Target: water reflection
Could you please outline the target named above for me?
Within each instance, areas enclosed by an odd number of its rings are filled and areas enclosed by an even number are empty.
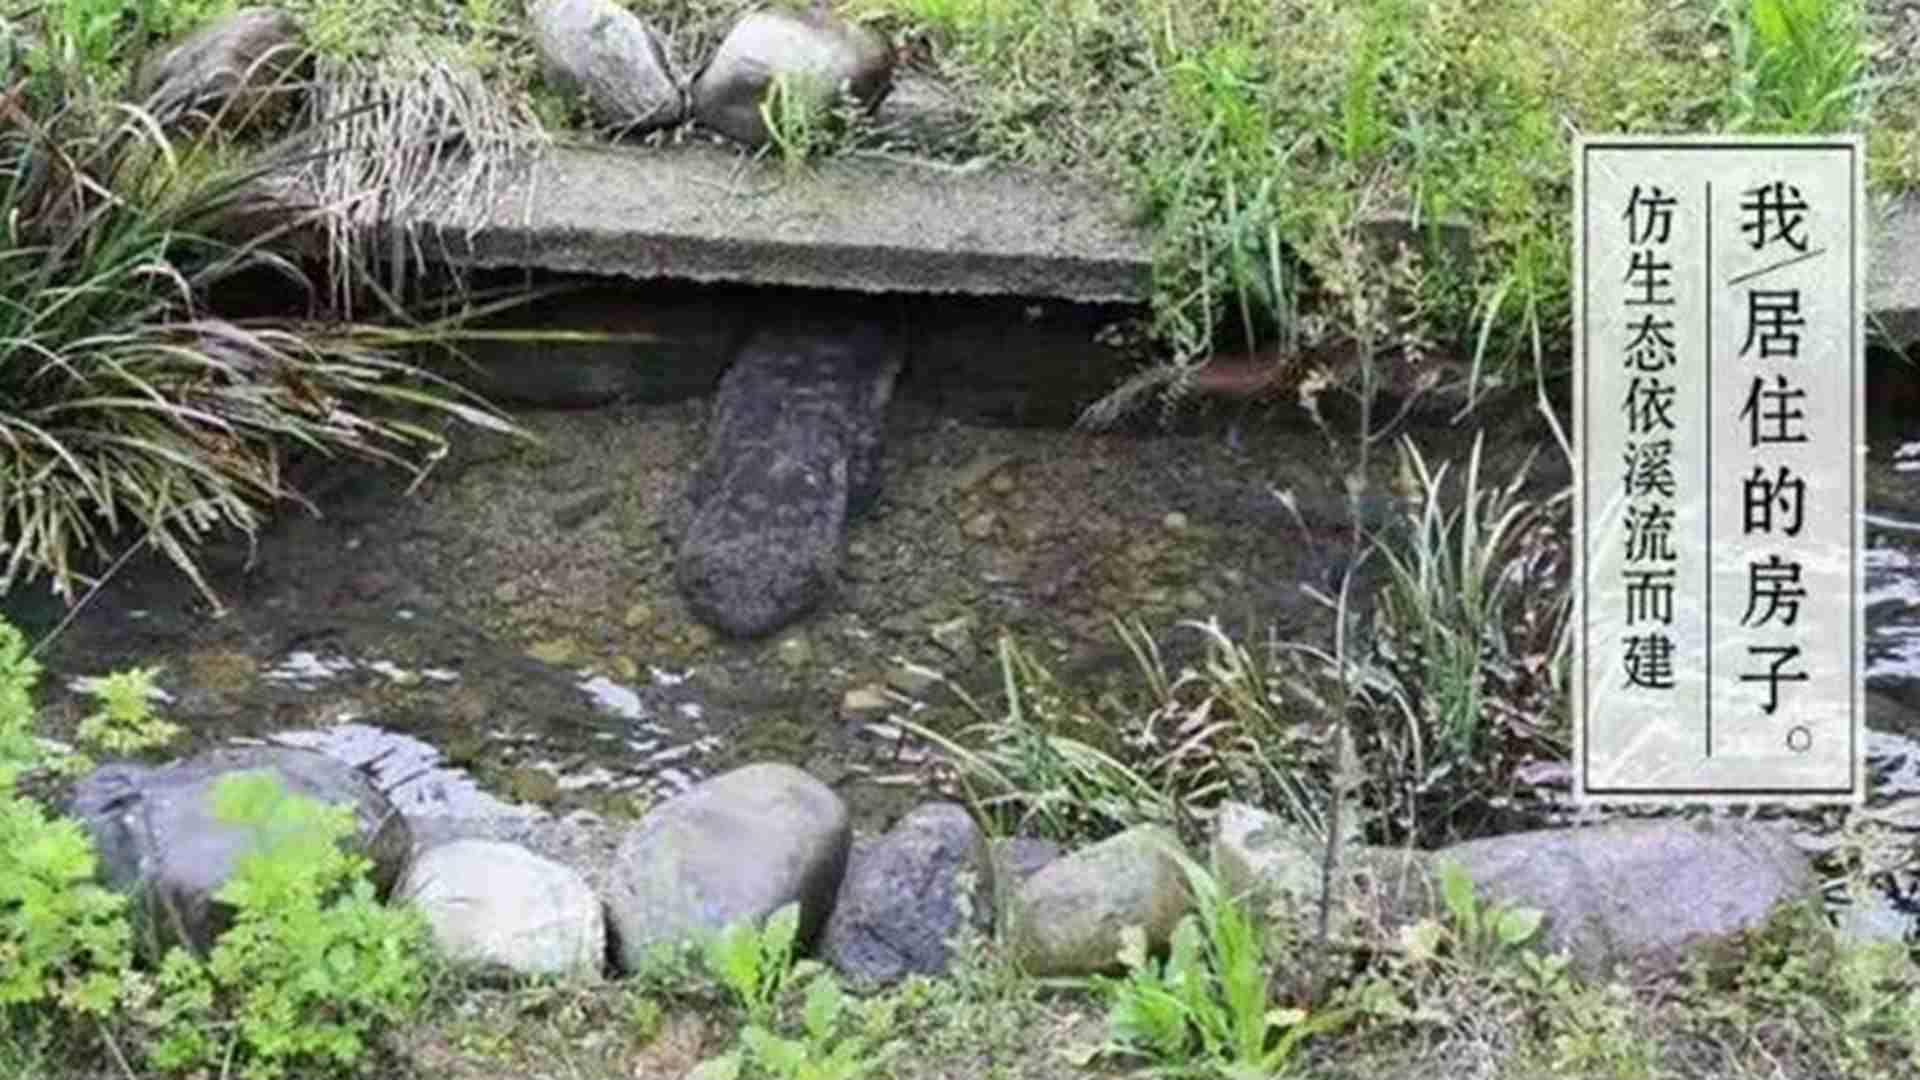
[[[694,673],[651,670],[649,688],[634,687],[593,672],[579,672],[573,685],[608,726],[592,734],[598,753],[570,753],[535,734],[498,727],[482,733],[493,746],[517,746],[515,772],[547,774],[554,792],[639,792],[652,799],[666,798],[692,786],[707,774],[702,761],[721,750],[722,742],[704,728],[705,708],[695,700],[664,700],[661,692],[687,684]],[[538,807],[504,801],[485,790],[471,773],[448,764],[439,749],[419,738],[381,726],[377,714],[348,703],[326,727],[278,732],[263,739],[242,739],[238,742],[269,742],[315,750],[365,770],[407,816],[480,818],[537,817],[546,812]],[[442,667],[407,668],[385,659],[359,660],[344,653],[292,650],[261,671],[262,680],[284,690],[317,695],[369,674],[396,686],[459,683],[461,673]]]

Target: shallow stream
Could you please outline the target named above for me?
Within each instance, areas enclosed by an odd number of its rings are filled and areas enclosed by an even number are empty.
[[[208,552],[210,575],[229,610],[218,618],[185,580],[158,560],[132,563],[83,609],[46,651],[48,713],[56,733],[82,714],[81,679],[131,665],[158,665],[166,714],[188,723],[198,743],[260,737],[319,747],[371,767],[407,811],[458,816],[579,811],[624,818],[712,773],[759,759],[798,763],[842,792],[861,827],[874,828],[926,794],[919,748],[902,743],[886,714],[964,721],[951,693],[906,666],[940,671],[988,702],[998,685],[994,641],[1005,630],[1079,686],[1132,677],[1132,661],[1109,624],[1113,612],[1144,618],[1178,662],[1197,637],[1178,622],[1213,617],[1251,641],[1273,625],[1282,635],[1321,636],[1331,622],[1301,587],[1333,588],[1348,547],[1337,455],[1322,432],[1283,410],[1218,412],[1188,423],[1181,434],[1109,434],[988,426],[947,418],[907,398],[892,412],[881,503],[851,528],[840,596],[801,625],[763,641],[723,641],[689,619],[671,586],[672,546],[661,525],[699,451],[703,402],[522,413],[541,445],[469,435],[410,493],[402,478],[359,469],[313,468],[305,485],[324,515],[285,514],[252,551],[237,543]],[[1869,454],[1869,746],[1883,814],[1920,792],[1920,444],[1882,434]],[[1541,442],[1541,426],[1522,408],[1489,426],[1487,476],[1503,480]],[[1471,432],[1436,423],[1414,433],[1431,462],[1464,456]],[[7,613],[36,637],[60,618],[57,604],[16,593]],[[1565,483],[1548,460],[1535,479]]]

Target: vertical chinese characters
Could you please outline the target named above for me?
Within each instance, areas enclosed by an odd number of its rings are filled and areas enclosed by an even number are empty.
[[[1769,274],[1823,253],[1809,250],[1806,203],[1798,187],[1777,179],[1745,191],[1739,207],[1744,244],[1769,262],[1735,280],[1743,288],[1746,331],[1738,358],[1752,370],[1738,415],[1740,440],[1754,464],[1743,486],[1743,536],[1775,538],[1763,552],[1751,551],[1747,565],[1746,611],[1739,625],[1756,632],[1745,647],[1750,663],[1739,675],[1740,682],[1759,686],[1758,710],[1771,717],[1782,705],[1783,684],[1804,683],[1810,678],[1796,626],[1802,601],[1806,599],[1802,562],[1791,556],[1809,511],[1806,478],[1795,468],[1795,449],[1807,443],[1808,387],[1799,366],[1804,320],[1800,288],[1759,288],[1756,282]]]
[[[1634,185],[1623,213],[1630,249],[1624,305],[1630,334],[1624,358],[1629,380],[1622,408],[1626,431],[1624,488],[1627,549],[1622,574],[1627,626],[1622,654],[1628,688],[1669,692],[1674,686],[1673,596],[1676,584],[1678,555],[1672,543],[1676,491],[1674,417],[1677,390],[1674,369],[1678,361],[1673,322],[1669,312],[1675,303],[1672,263],[1666,252],[1671,242],[1676,199],[1655,186]]]

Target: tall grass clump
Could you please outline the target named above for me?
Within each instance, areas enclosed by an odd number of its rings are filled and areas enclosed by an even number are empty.
[[[168,556],[218,607],[218,598],[193,558],[194,547],[224,527],[252,535],[274,503],[299,496],[285,481],[281,462],[292,448],[420,470],[442,450],[444,435],[426,419],[433,415],[504,432],[514,430],[502,417],[398,358],[396,348],[437,333],[432,326],[398,331],[331,320],[225,318],[212,302],[218,294],[276,283],[299,295],[317,291],[289,242],[298,231],[330,216],[325,206],[304,214],[257,201],[270,180],[338,153],[322,127],[266,150],[248,151],[169,134],[152,112],[95,97],[60,67],[56,51],[43,54],[7,95],[0,140],[0,392],[0,589],[45,576],[63,598],[96,577],[109,556],[148,545]]]
[[[1093,702],[1060,682],[1047,667],[1010,637],[1001,638],[998,649],[1004,709],[998,714],[949,683],[972,722],[950,735],[907,720],[900,726],[937,747],[953,783],[965,794],[984,822],[998,835],[1028,834],[1067,840],[1100,838],[1141,823],[1174,824],[1178,813],[1177,801],[1145,777],[1151,766],[1140,759],[1138,741],[1131,746],[1118,741],[1127,729],[1112,723]]]
[[[433,256],[465,241],[491,212],[527,213],[538,191],[524,167],[550,142],[529,101],[498,81],[519,60],[517,52],[496,54],[481,26],[465,41],[430,32],[433,11],[398,10],[391,36],[370,36],[364,12],[347,13],[328,47],[315,46],[313,79],[300,122],[309,132],[324,133],[327,152],[310,156],[289,170],[292,190],[324,209],[317,222],[324,233],[331,301],[349,317],[362,290],[371,286],[383,294],[385,313],[393,311]]]
[[[1528,765],[1564,761],[1569,751],[1567,704],[1571,590],[1565,537],[1570,488],[1540,501],[1523,495],[1524,465],[1505,486],[1486,485],[1481,474],[1481,440],[1477,438],[1456,491],[1448,482],[1451,466],[1431,467],[1410,440],[1399,444],[1404,496],[1399,520],[1371,537],[1363,557],[1384,572],[1370,614],[1344,658],[1300,642],[1285,646],[1296,692],[1348,718],[1360,766],[1362,831],[1376,842],[1433,847],[1512,827],[1532,794],[1519,779]],[[1358,618],[1345,602],[1322,597],[1343,624]]]
[[[1730,28],[1734,77],[1730,96],[1732,111],[1729,130],[1756,133],[1818,134],[1846,131],[1867,115],[1873,94],[1858,3],[1832,0],[1727,0],[1721,13]]]

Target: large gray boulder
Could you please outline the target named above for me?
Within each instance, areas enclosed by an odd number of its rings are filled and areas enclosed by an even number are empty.
[[[1783,829],[1761,822],[1708,818],[1690,820],[1669,818],[1560,830],[1543,830],[1466,842],[1434,852],[1435,868],[1453,860],[1471,876],[1483,900],[1539,908],[1546,916],[1543,945],[1551,951],[1568,950],[1571,970],[1592,977],[1604,976],[1620,964],[1637,972],[1665,970],[1695,949],[1761,925],[1778,906],[1818,896],[1818,880],[1811,863]]]
[[[220,119],[222,128],[237,131],[264,124],[289,113],[298,89],[292,76],[303,57],[300,25],[289,13],[269,7],[243,7],[222,19],[211,22],[175,44],[153,55],[141,68],[135,80],[135,97],[165,123],[178,123],[191,112]]]
[[[753,334],[720,381],[705,450],[688,495],[692,513],[677,558],[676,581],[693,615],[729,636],[750,637],[772,633],[806,614],[830,594],[838,575],[847,519],[863,511],[876,498],[882,422],[904,355],[903,337],[890,323],[857,318],[777,320]]]
[[[676,125],[687,117],[687,100],[658,34],[638,16],[610,0],[544,0],[529,11],[530,34],[547,80],[557,87],[584,95],[601,121],[633,134]]]
[[[1116,969],[1124,931],[1131,925],[1143,929],[1149,949],[1166,946],[1180,918],[1191,909],[1189,886],[1175,853],[1181,851],[1177,835],[1162,826],[1142,825],[1058,859],[1028,878],[1010,899],[1007,917],[1009,946],[1026,973],[1036,976],[1082,976]]]
[[[597,977],[605,954],[605,928],[601,902],[577,871],[510,843],[472,839],[440,844],[418,855],[394,891],[396,897],[422,913],[442,954],[456,962],[528,975],[568,974]]]
[[[894,56],[886,41],[871,30],[817,7],[805,9],[772,8],[748,14],[734,27],[692,85],[693,113],[700,122],[738,141],[757,148],[771,138],[760,108],[776,78],[785,77],[791,90],[804,93],[809,108],[826,109],[845,99],[866,110],[877,106],[891,86]]]
[[[1760,823],[1719,819],[1653,819],[1570,829],[1541,830],[1471,841],[1427,853],[1352,844],[1345,849],[1333,923],[1335,933],[1380,938],[1421,917],[1445,917],[1438,886],[1444,865],[1452,860],[1473,880],[1482,903],[1538,908],[1546,917],[1539,943],[1549,951],[1567,950],[1573,971],[1600,978],[1622,963],[1636,971],[1665,970],[1692,949],[1761,924],[1778,904],[1816,896],[1817,880],[1809,860],[1783,832]],[[1216,818],[1211,858],[1221,884],[1257,914],[1294,919],[1296,929],[1309,928],[1317,915],[1324,849],[1304,831],[1263,810],[1227,803]]]
[[[693,941],[737,921],[759,922],[788,903],[799,903],[798,947],[807,948],[825,922],[846,867],[851,838],[848,810],[836,794],[804,771],[782,764],[753,764],[705,781],[652,810],[626,834],[615,856],[606,895],[607,912],[622,964],[629,972],[642,966],[656,947]]]
[[[822,949],[824,958],[844,975],[871,985],[890,984],[914,973],[937,975],[947,970],[947,941],[966,927],[985,933],[992,927],[994,891],[993,868],[986,838],[965,809],[950,802],[916,807],[880,839],[857,847],[825,930]],[[962,921],[960,877],[964,874],[972,874],[972,887],[965,895],[971,911],[971,922]]]
[[[385,897],[401,874],[412,847],[407,823],[390,802],[359,770],[317,752],[281,747],[250,747],[217,750],[157,768],[120,764],[102,766],[78,782],[67,811],[83,823],[99,852],[101,875],[107,885],[132,896],[142,943],[158,952],[173,944],[184,944],[204,954],[231,922],[232,911],[213,896],[230,879],[243,856],[260,850],[261,839],[254,829],[217,820],[211,800],[219,781],[243,772],[262,771],[275,775],[289,793],[353,808],[356,830],[347,847],[371,860],[377,893]]]

